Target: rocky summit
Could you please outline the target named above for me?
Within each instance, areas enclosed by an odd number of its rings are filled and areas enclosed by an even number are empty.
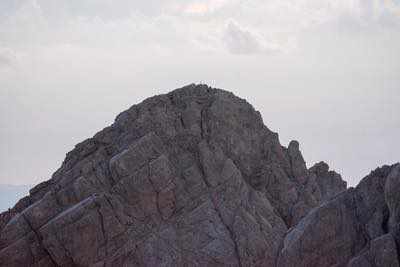
[[[378,168],[363,179],[357,187],[347,189],[346,182],[323,161],[307,169],[297,141],[293,141],[286,147],[281,145],[277,135],[265,126],[259,113],[247,102],[226,91],[193,84],[166,94],[149,98],[118,115],[114,123],[76,146],[66,157],[60,168],[46,181],[31,189],[29,196],[22,199],[11,209],[0,215],[0,266],[280,266],[360,266],[399,266],[400,230],[400,164]]]

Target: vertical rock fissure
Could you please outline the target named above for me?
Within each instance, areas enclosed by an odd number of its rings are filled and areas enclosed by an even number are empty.
[[[55,238],[62,248],[64,250],[65,254],[70,260],[73,266],[78,266],[78,264],[76,264],[73,258],[71,253],[67,248],[64,243],[60,241],[57,235],[55,235]]]
[[[26,222],[29,228],[30,228],[37,238],[40,246],[44,251],[49,258],[53,265],[58,267],[59,266],[56,261],[51,254],[49,250],[45,247],[43,243],[43,239],[39,232],[35,229],[34,228],[29,220],[26,216],[26,215],[22,213],[22,216]]]
[[[221,222],[225,227],[230,236],[231,240],[233,241],[234,249],[236,256],[238,260],[239,266],[242,267],[241,257],[240,256],[239,247],[236,240],[236,236],[234,232],[225,222],[220,211],[217,206],[217,205],[212,197],[211,196],[211,201],[216,212],[221,221]]]
[[[100,225],[102,233],[104,240],[104,245],[106,257],[108,257],[108,239],[106,234],[104,222],[104,218],[102,212],[100,211],[101,207],[100,203],[99,205],[95,200],[96,210],[99,216],[100,221]]]
[[[201,176],[205,184],[208,188],[212,188],[211,184],[209,182],[205,177],[206,177],[206,173],[204,169],[203,162],[202,164],[201,158],[199,154],[197,154],[197,159],[199,163],[199,167],[201,174]]]
[[[115,211],[116,211],[116,210],[114,206],[109,198],[110,197],[106,195],[108,194],[104,194],[104,197],[107,202],[110,206],[113,213],[115,217],[120,224],[121,225],[125,225],[122,222],[122,221],[119,217]]]
[[[148,162],[148,179],[156,195],[156,205],[157,211],[160,216],[161,220],[164,220],[162,212],[160,205],[159,196],[160,192],[158,191],[156,186],[151,178],[150,179],[151,175],[150,162]]]
[[[280,241],[280,243],[278,247],[277,254],[276,254],[274,266],[277,267],[278,267],[279,260],[284,246],[285,236],[286,238],[286,234]],[[289,232],[285,233],[287,234]]]
[[[201,135],[201,139],[204,139],[204,130],[205,132],[204,125],[204,111],[205,113],[204,107],[201,111],[200,122]]]
[[[206,130],[207,132],[206,125],[206,112],[213,104],[215,100],[212,100],[204,106],[202,108],[200,114],[200,123],[201,135],[201,139],[205,140]]]
[[[367,245],[370,242],[371,238],[366,230],[366,226],[361,224],[362,221],[359,214],[360,214],[359,209],[357,203],[356,195],[355,193],[352,197],[352,199],[354,207],[354,213],[355,217],[359,223],[357,225]]]
[[[92,171],[96,180],[100,183],[103,188],[106,189],[107,187],[104,183],[99,177],[95,167],[94,166],[95,164],[92,160]],[[98,165],[99,168],[102,168],[100,167],[102,166]]]
[[[232,241],[234,246],[234,250],[238,261],[239,267],[242,267],[241,257],[240,256],[239,247],[236,241],[236,236],[234,232],[225,222],[220,211],[217,206],[217,204],[214,200],[212,196],[213,188],[206,178],[206,175],[203,164],[201,160],[201,157],[198,155],[199,164],[201,173],[201,176],[203,180],[206,185],[210,190],[211,191],[209,196],[217,215],[226,229]]]

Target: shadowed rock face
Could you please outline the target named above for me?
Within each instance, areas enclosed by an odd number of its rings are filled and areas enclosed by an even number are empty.
[[[280,145],[277,134],[271,131],[264,125],[260,115],[250,104],[228,92],[203,85],[190,85],[165,95],[152,97],[120,114],[112,125],[76,146],[67,156],[59,170],[55,172],[50,180],[38,185],[12,209],[0,215],[0,266],[307,266],[370,266],[398,266],[397,257],[399,218],[398,199],[399,169],[397,165],[376,170],[363,180],[357,188],[346,190],[346,183],[322,161],[308,170],[296,140],[292,141],[287,148]]]
[[[278,266],[385,266],[399,266],[397,248],[400,240],[399,238],[397,210],[400,203],[397,199],[399,194],[400,164],[390,166],[386,166],[377,169],[363,179],[357,187],[349,189],[309,212],[299,223],[290,229],[284,240],[284,245],[278,258]],[[389,222],[391,227],[389,230]]]

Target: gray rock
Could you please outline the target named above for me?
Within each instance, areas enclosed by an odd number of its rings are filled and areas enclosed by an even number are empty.
[[[354,258],[349,262],[348,267],[398,267],[399,265],[396,245],[393,238],[392,234],[385,234],[375,239],[370,242],[370,246],[360,255]]]
[[[121,113],[112,125],[79,144],[67,154],[62,165],[49,180],[38,185],[12,209],[0,215],[0,266],[306,266],[327,266],[375,260],[384,263],[395,263],[395,245],[392,239],[388,240],[387,222],[390,216],[394,230],[398,220],[397,193],[397,174],[393,174],[385,186],[386,178],[393,168],[389,167],[375,171],[355,189],[346,190],[346,183],[324,163],[319,163],[308,170],[297,141],[292,141],[286,149],[280,144],[278,136],[264,125],[260,114],[250,104],[228,92],[203,85],[190,85],[167,94],[149,98]],[[397,241],[397,231],[390,234]]]
[[[359,251],[366,245],[367,240],[358,221],[356,214],[356,202],[353,195],[354,189],[342,193],[332,200],[313,210],[294,227],[290,229],[284,240],[283,247],[277,266],[332,266],[346,263],[353,255],[354,251]]]
[[[291,166],[292,174],[298,181],[299,182],[303,184],[306,182],[306,177],[308,176],[306,164],[301,153],[299,149],[299,145],[298,141],[290,141],[287,151],[289,157],[289,161]]]
[[[339,193],[347,189],[347,184],[338,173],[329,170],[329,165],[324,162],[319,162],[308,170],[314,175],[316,184],[318,185],[321,195],[322,200],[324,201],[328,200],[333,197]]]
[[[396,194],[388,183],[393,183],[392,178],[396,180],[398,165],[380,167],[363,179],[355,189],[350,188],[322,204],[307,214],[297,225],[290,229],[284,240],[284,244],[279,257],[278,266],[344,266],[350,261],[349,266],[398,266],[397,249],[392,236],[388,232],[389,209],[385,200],[385,190],[387,200],[391,190],[395,196]],[[394,206],[397,206],[397,201],[392,201]],[[324,169],[325,174],[327,167],[321,164]]]
[[[395,228],[398,223],[399,225],[400,221],[400,164],[396,164],[392,169],[387,178],[385,186],[385,194],[386,202],[388,206],[390,213],[390,217],[389,226],[393,228]]]

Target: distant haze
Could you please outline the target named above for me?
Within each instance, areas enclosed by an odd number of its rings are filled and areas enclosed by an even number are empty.
[[[31,186],[27,185],[6,185],[0,184],[0,212],[5,211],[10,208],[12,208],[19,199],[27,195]]]
[[[66,154],[75,145],[113,122],[115,115],[151,95],[163,93],[190,83],[204,83],[231,91],[250,102],[262,113],[264,122],[270,129],[279,133],[282,144],[286,146],[291,139],[298,139],[308,166],[323,159],[353,185],[378,165],[400,162],[400,3],[389,0],[309,0],[271,1],[213,0],[199,1],[185,0],[116,1],[102,0],[1,0],[0,8],[0,184],[33,184],[50,178],[52,173],[60,166]]]

